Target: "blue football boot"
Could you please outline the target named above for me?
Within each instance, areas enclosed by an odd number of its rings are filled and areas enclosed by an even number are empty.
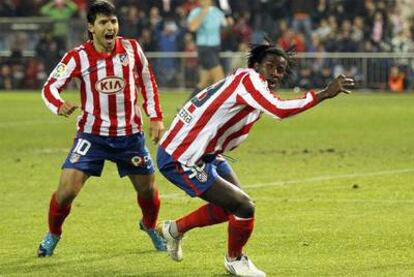
[[[41,243],[40,243],[37,254],[39,258],[40,257],[43,257],[52,256],[55,249],[60,239],[60,236],[55,235],[48,232]]]
[[[152,228],[147,228],[143,223],[142,221],[143,220],[139,221],[139,227],[141,230],[146,232],[151,239],[154,246],[157,251],[165,251],[167,250],[166,243],[165,239],[161,236],[160,235],[156,230]]]

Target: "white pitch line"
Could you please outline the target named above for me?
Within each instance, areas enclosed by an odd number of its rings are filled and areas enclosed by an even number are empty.
[[[266,183],[260,183],[249,185],[243,187],[250,188],[256,188],[281,186],[304,183],[311,183],[313,182],[324,181],[342,179],[348,179],[360,177],[371,177],[376,176],[391,175],[414,172],[414,168],[408,168],[404,169],[400,169],[383,171],[371,172],[360,173],[348,174],[338,175],[320,176],[308,178],[297,180],[293,180],[281,181]]]
[[[265,183],[260,183],[248,185],[243,185],[243,188],[263,188],[283,186],[298,184],[309,183],[324,181],[343,179],[348,179],[362,177],[368,177],[389,175],[393,175],[406,173],[410,173],[414,172],[414,168],[407,168],[405,169],[399,169],[382,171],[372,172],[366,172],[350,174],[335,175],[323,176],[318,176],[314,177],[295,180],[290,180],[273,182]],[[182,193],[172,193],[168,194],[162,194],[162,198],[180,198],[185,195]]]

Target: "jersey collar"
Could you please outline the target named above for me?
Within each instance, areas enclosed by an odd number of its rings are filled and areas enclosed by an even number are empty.
[[[101,52],[97,52],[93,45],[93,41],[92,40],[88,40],[86,44],[86,47],[89,48],[90,52],[95,58],[100,59],[104,59],[109,58],[121,53],[125,53],[126,52],[121,42],[122,38],[118,36],[115,42],[115,46],[112,52],[111,53]]]

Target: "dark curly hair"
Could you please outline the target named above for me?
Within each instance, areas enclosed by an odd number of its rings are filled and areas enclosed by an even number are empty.
[[[248,55],[248,59],[247,63],[249,68],[254,68],[256,63],[260,63],[266,55],[270,54],[282,57],[287,61],[286,73],[285,77],[283,81],[291,80],[293,74],[293,70],[296,65],[296,61],[293,59],[296,53],[295,49],[297,48],[294,45],[285,50],[271,43],[269,39],[265,37],[265,42],[262,44],[252,44],[251,49]]]

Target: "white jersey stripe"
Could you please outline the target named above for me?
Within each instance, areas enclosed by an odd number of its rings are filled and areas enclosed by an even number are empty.
[[[78,130],[82,132],[105,136],[121,136],[133,134],[142,131],[142,118],[137,104],[137,80],[139,80],[145,102],[146,114],[153,119],[162,119],[162,113],[158,98],[158,89],[151,68],[148,63],[141,48],[136,40],[128,40],[118,37],[116,40],[115,47],[111,53],[100,53],[95,50],[92,41],[87,41],[79,47],[73,49],[66,54],[46,82],[42,91],[42,97],[46,105],[55,114],[63,101],[59,93],[73,77],[79,78],[81,82],[81,106],[83,114],[77,120]]]
[[[126,125],[125,116],[125,97],[123,93],[124,92],[119,92],[119,94],[116,99],[116,103],[117,117],[118,123],[117,134],[118,136],[122,136],[126,135],[126,131],[125,129]],[[114,70],[114,75],[117,76],[122,76],[123,74],[123,66],[119,61],[119,57],[115,55],[112,59]]]
[[[311,92],[305,99],[295,100],[280,100],[269,91],[267,82],[263,80],[257,72],[250,69],[240,69],[222,81],[202,91],[191,101],[185,104],[174,120],[171,128],[164,135],[159,144],[176,160],[189,166],[195,165],[205,154],[217,154],[232,150],[244,141],[254,123],[259,119],[262,112],[268,113],[275,117],[280,118],[290,116],[307,109],[316,104],[316,99]]]
[[[109,112],[108,95],[102,93],[98,93],[99,97],[100,109],[101,109],[100,118],[102,121],[99,127],[100,127],[100,135],[107,136],[109,135],[109,128],[111,124],[110,121]],[[97,69],[98,67],[97,74],[98,80],[101,80],[107,77],[107,72],[106,63],[104,59],[101,59],[97,61]]]
[[[146,98],[146,105],[148,114],[153,117],[156,115],[154,96],[154,87],[153,87],[150,73],[149,69],[149,65],[147,60],[145,57],[140,45],[137,44],[138,56],[141,62],[142,66],[142,70],[141,74],[142,78],[144,84],[148,84],[149,85],[145,86]]]

